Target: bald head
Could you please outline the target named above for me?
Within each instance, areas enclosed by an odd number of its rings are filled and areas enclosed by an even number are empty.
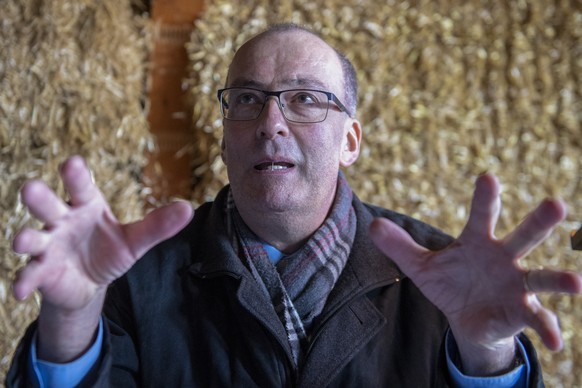
[[[227,80],[227,86],[232,86],[232,75],[233,65],[238,67],[237,60],[241,52],[244,53],[257,47],[258,44],[266,41],[285,46],[293,41],[303,42],[306,45],[310,45],[305,49],[310,51],[311,61],[317,61],[324,60],[321,55],[321,49],[325,48],[334,54],[325,60],[335,62],[340,70],[341,86],[341,90],[333,90],[342,100],[348,110],[348,114],[352,117],[355,117],[357,105],[357,80],[354,67],[346,56],[331,46],[323,39],[319,35],[308,29],[292,23],[274,25],[250,39],[238,49],[234,59],[229,68],[229,74]],[[278,36],[283,39],[273,39]],[[317,41],[314,47],[313,41]]]

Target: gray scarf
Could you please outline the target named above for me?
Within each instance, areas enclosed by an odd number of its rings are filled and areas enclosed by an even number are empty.
[[[236,208],[230,190],[226,205],[227,228],[231,233],[234,248],[267,296],[272,302],[274,309],[285,328],[296,367],[299,367],[309,342],[309,329],[314,320],[321,312],[330,293],[346,263],[352,246],[356,229],[356,218],[352,203],[353,193],[341,171],[338,177],[338,184],[335,199],[328,217],[302,248],[290,255],[283,258],[274,266],[264,248],[264,242],[249,229],[240,216]]]

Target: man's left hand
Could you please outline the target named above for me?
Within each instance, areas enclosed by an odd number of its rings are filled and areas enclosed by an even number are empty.
[[[431,251],[419,245],[402,229],[387,219],[376,219],[370,227],[371,236],[377,246],[398,265],[432,303],[444,313],[448,320],[459,349],[465,373],[475,375],[489,375],[499,373],[510,366],[514,356],[514,337],[526,327],[531,327],[537,332],[546,346],[552,350],[559,350],[562,346],[561,334],[556,315],[541,304],[536,295],[541,292],[576,294],[582,293],[582,277],[579,273],[544,268],[529,270],[521,266],[519,261],[543,241],[566,216],[566,206],[561,200],[546,199],[533,211],[509,234],[501,240],[495,237],[494,232],[501,206],[500,199],[500,186],[496,177],[488,173],[478,177],[468,221],[460,236],[443,251]]]

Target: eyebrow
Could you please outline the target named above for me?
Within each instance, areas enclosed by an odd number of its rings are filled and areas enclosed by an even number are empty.
[[[280,83],[286,87],[314,88],[317,89],[326,90],[330,88],[324,84],[324,83],[316,79],[312,78],[291,78],[289,79],[285,79]],[[262,83],[252,79],[239,78],[230,83],[229,87],[246,87],[260,89],[265,89],[266,85]]]

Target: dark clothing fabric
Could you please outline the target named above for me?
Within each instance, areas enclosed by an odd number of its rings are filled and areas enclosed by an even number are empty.
[[[253,233],[244,222],[234,205],[234,200],[230,200],[233,191],[229,191],[228,199],[224,205],[226,214],[227,230],[236,230],[237,238],[230,238],[237,241],[233,244],[235,250],[241,244],[237,254],[249,270],[258,284],[262,284],[286,331],[295,366],[301,365],[305,354],[310,344],[310,328],[313,321],[322,311],[329,295],[347,262],[355,236],[357,221],[353,205],[353,193],[344,175],[340,172],[334,201],[326,220],[296,252],[279,260],[275,267],[264,246],[265,242]],[[214,206],[220,206],[220,197],[215,201]],[[232,220],[233,227],[229,229],[228,220]]]
[[[417,242],[431,249],[441,249],[452,241],[450,237],[427,225],[403,215],[364,204],[354,197],[353,205],[357,216],[356,236],[349,259],[322,311],[311,327],[312,339],[301,369],[295,374],[290,349],[285,330],[267,297],[234,252],[223,223],[222,210],[210,203],[199,207],[192,222],[176,236],[154,248],[125,275],[110,287],[104,312],[107,319],[102,357],[83,382],[83,386],[256,387],[449,387],[444,350],[444,335],[447,328],[446,319],[399,270],[393,262],[376,248],[368,236],[368,226],[375,216],[387,217],[406,229]],[[7,386],[26,386],[26,360],[34,324],[21,343],[7,378]],[[521,336],[532,364],[531,386],[542,387],[543,382],[535,351],[526,337]]]

